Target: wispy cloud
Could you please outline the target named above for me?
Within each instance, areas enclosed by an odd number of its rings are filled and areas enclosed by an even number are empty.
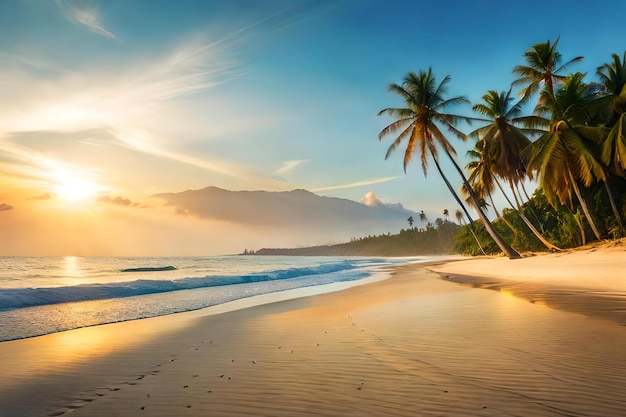
[[[387,182],[400,178],[400,176],[393,176],[391,177],[387,177],[374,179],[363,181],[339,185],[323,187],[316,188],[311,190],[311,191],[315,192],[336,190],[343,189],[355,188],[365,186]]]
[[[79,73],[59,72],[51,80],[49,72],[43,76],[37,69],[22,63],[25,59],[11,60],[8,54],[3,55],[5,61],[13,63],[11,70],[0,74],[0,84],[5,85],[6,102],[0,104],[0,142],[22,132],[74,132],[95,129],[104,129],[112,133],[121,141],[137,150],[168,157],[163,143],[149,142],[157,135],[162,114],[171,114],[173,103],[178,98],[205,91],[233,76],[236,65],[230,61],[222,59],[222,51],[209,42],[193,39],[159,56],[130,58],[125,62],[116,62],[115,71],[101,67],[86,68]],[[11,149],[2,148],[17,160],[32,160],[28,146],[11,143]],[[134,132],[145,132],[140,141]],[[172,154],[173,159],[182,160]],[[221,169],[211,167],[215,172]]]
[[[99,12],[96,6],[92,2],[88,1],[64,0],[55,0],[57,5],[65,17],[65,18],[74,23],[85,26],[90,30],[100,35],[114,39],[117,37],[106,29],[100,20]]]
[[[307,159],[303,160],[292,160],[284,161],[279,169],[275,170],[273,174],[280,175],[284,175],[288,173],[294,169],[295,168],[305,163],[310,161],[310,159]]]
[[[112,131],[112,134],[120,140],[123,144],[131,149],[141,152],[161,157],[203,169],[209,171],[232,177],[244,178],[248,177],[244,168],[232,163],[206,158],[201,158],[166,149],[155,144],[156,141],[148,131],[137,129],[127,129],[119,130]]]
[[[286,187],[281,180],[258,174],[253,166],[213,153],[199,143],[210,138],[223,139],[233,129],[245,130],[260,123],[273,123],[277,116],[271,112],[239,115],[236,126],[230,126],[228,121],[214,120],[201,116],[202,112],[213,111],[213,119],[222,114],[223,98],[206,94],[206,100],[188,100],[188,96],[208,92],[216,86],[239,77],[244,73],[242,52],[279,23],[284,28],[310,15],[311,9],[289,10],[218,35],[204,31],[175,43],[170,39],[162,43],[167,49],[138,51],[132,54],[115,53],[110,57],[85,55],[86,61],[78,63],[64,62],[38,48],[24,48],[19,45],[0,54],[0,82],[5,100],[0,103],[0,171],[10,179],[18,179],[21,186],[35,188],[48,183],[46,161],[53,159],[60,161],[71,160],[79,168],[97,168],[99,178],[121,176],[118,162],[110,162],[116,146],[134,151],[122,155],[137,162],[137,154],[151,155],[195,168],[223,176],[207,175],[207,179],[224,180],[239,184],[248,183],[273,188]],[[55,0],[52,7],[58,7],[67,19],[103,36],[115,37],[102,23],[102,17],[93,1]],[[273,174],[287,174],[307,160],[285,161]],[[101,145],[101,151],[90,150],[83,162],[77,155],[84,151],[84,143]],[[107,132],[107,142],[90,140],[89,131]],[[49,140],[51,135],[63,135],[65,142]],[[199,144],[192,151],[186,148],[185,143]],[[181,167],[173,164],[162,166],[176,169]],[[251,118],[255,119],[255,123],[244,123]],[[27,135],[29,140],[16,140]]]

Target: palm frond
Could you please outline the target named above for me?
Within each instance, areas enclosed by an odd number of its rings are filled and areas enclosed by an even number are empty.
[[[378,136],[379,140],[382,140],[385,136],[390,135],[395,133],[399,130],[404,129],[412,122],[413,118],[403,118],[392,123],[386,127],[380,132]]]
[[[534,116],[525,116],[516,118],[511,120],[512,124],[521,126],[526,129],[535,130],[539,131],[547,129],[550,123],[548,119],[538,116]]]
[[[432,136],[436,141],[445,151],[451,155],[456,156],[456,151],[446,138],[445,136],[436,125],[432,125],[431,128]]]
[[[387,151],[385,156],[385,160],[389,158],[390,156],[395,150],[410,133],[412,132],[413,128],[410,124],[404,131],[403,130],[389,147]]]

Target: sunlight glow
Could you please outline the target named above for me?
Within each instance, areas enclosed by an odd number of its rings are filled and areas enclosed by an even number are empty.
[[[53,188],[55,193],[67,201],[73,203],[81,202],[94,197],[102,190],[98,184],[87,178],[82,178],[76,173],[71,173],[65,170],[58,170],[55,175],[56,184]]]

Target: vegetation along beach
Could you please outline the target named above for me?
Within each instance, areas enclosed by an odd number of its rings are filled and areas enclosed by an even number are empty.
[[[566,2],[495,3],[327,0],[234,0],[159,2],[144,0],[60,0],[44,2],[1,1],[0,72],[0,322],[0,417],[249,416],[412,416],[626,417],[626,50],[626,3],[598,1],[591,10]]]

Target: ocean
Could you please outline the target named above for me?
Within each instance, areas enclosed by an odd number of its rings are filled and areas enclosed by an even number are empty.
[[[97,257],[0,257],[0,342],[31,337],[83,327],[139,319],[195,310],[253,296],[298,288],[361,280],[380,272],[383,267],[413,262],[424,262],[434,258],[327,257],[236,256],[215,257],[165,257],[117,258]]]

